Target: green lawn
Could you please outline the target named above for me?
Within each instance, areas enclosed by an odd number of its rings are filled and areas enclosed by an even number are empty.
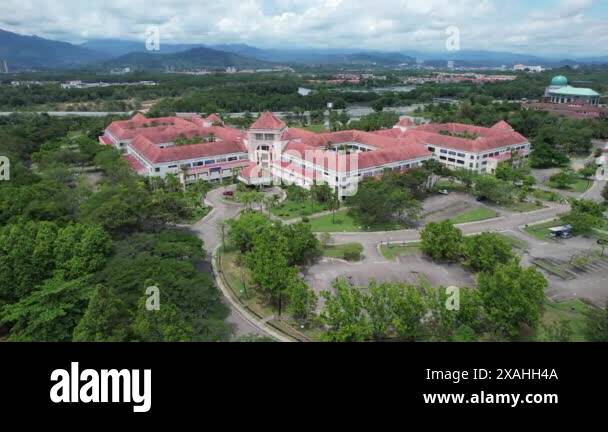
[[[310,221],[313,232],[361,232],[365,231],[369,232],[380,231],[392,231],[407,228],[397,224],[391,224],[369,227],[364,227],[350,215],[348,214],[348,210],[337,211],[335,215],[335,224],[332,214],[326,215],[316,218],[312,218]]]
[[[541,224],[528,226],[525,230],[531,236],[540,240],[547,240],[550,234],[549,229],[562,225],[559,220],[553,221]]]
[[[388,260],[394,261],[400,256],[410,256],[418,254],[421,252],[421,242],[413,242],[411,243],[395,245],[385,245],[381,246],[381,252],[384,257]]]
[[[555,202],[559,202],[564,199],[563,198],[560,194],[552,191],[548,191],[540,189],[535,189],[531,194],[533,197],[542,201]]]
[[[363,231],[362,227],[349,215],[347,210],[343,210],[335,213],[335,223],[333,223],[333,215],[327,215],[317,218],[311,219],[310,221],[313,232],[359,232]]]
[[[531,212],[537,210],[545,208],[545,205],[538,205],[533,202],[522,202],[518,201],[503,206],[501,206],[507,210],[523,213]]]
[[[497,217],[498,215],[495,211],[488,209],[484,207],[480,207],[475,209],[469,210],[457,216],[449,219],[455,225],[466,223],[480,221],[489,219]]]
[[[288,199],[277,207],[272,209],[271,212],[276,216],[285,219],[292,219],[300,217],[307,217],[327,210],[326,206],[324,205],[309,199],[302,202],[298,202]]]
[[[349,248],[355,248],[361,252],[363,251],[363,246],[359,243],[346,243],[348,244],[332,245],[328,246],[323,249],[323,256],[333,258],[345,259],[345,251]]]
[[[578,193],[583,193],[587,191],[591,186],[592,182],[582,178],[578,178],[575,183],[571,184],[568,188],[564,189],[565,190]],[[557,185],[550,181],[546,183],[549,187],[553,188],[558,189]]]
[[[576,342],[585,341],[584,333],[586,324],[585,317],[585,313],[592,307],[579,300],[573,300],[561,302],[555,302],[547,299],[544,306],[544,313],[542,317],[542,323],[546,325],[552,324],[558,321],[568,321],[572,332],[571,341]],[[541,325],[537,331],[536,338],[541,340],[544,335],[544,330]]]

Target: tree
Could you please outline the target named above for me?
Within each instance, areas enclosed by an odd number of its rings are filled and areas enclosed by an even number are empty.
[[[423,252],[430,256],[434,261],[442,261],[453,262],[458,260],[461,255],[461,245],[463,241],[463,237],[462,232],[449,221],[437,223],[429,223],[421,232],[421,240]]]
[[[400,187],[398,183],[390,178],[387,179],[377,180],[372,179],[363,181],[359,185],[357,194],[353,197],[348,197],[348,203],[352,212],[361,222],[367,226],[379,225],[402,220],[406,215],[411,219],[417,219],[420,209],[420,203],[414,199],[408,191]]]
[[[513,253],[511,244],[501,235],[490,233],[484,233],[480,235],[465,238],[463,249],[463,253],[466,265],[476,272],[490,272],[499,264],[504,264],[516,259],[516,255]]]
[[[134,334],[134,339],[145,342],[186,342],[194,340],[194,331],[191,325],[187,323],[178,307],[168,302],[162,302],[160,310],[147,310],[145,305],[146,303],[146,295],[139,302],[132,329]]]
[[[576,182],[577,178],[576,174],[571,170],[564,170],[550,177],[550,181],[556,188],[561,189],[568,189],[572,184]]]
[[[317,238],[313,233],[309,224],[301,223],[296,224],[284,225],[275,228],[282,231],[282,238],[289,239],[287,242],[287,249],[286,254],[289,266],[302,265],[310,262],[317,258],[321,255],[320,244]]]
[[[391,298],[392,307],[394,312],[393,319],[393,325],[396,335],[401,338],[412,341],[423,335],[423,321],[426,311],[426,307],[420,291],[416,288],[408,285],[400,284],[396,284],[390,292],[392,293]]]
[[[608,183],[604,188],[602,192],[602,196],[606,203],[607,201],[608,203]]]
[[[120,298],[107,287],[98,284],[90,300],[87,308],[82,318],[74,330],[73,339],[76,342],[121,342],[129,340],[130,333],[129,326],[130,326],[131,314],[126,305]]]
[[[325,300],[324,308],[321,313],[321,320],[328,327],[328,331],[323,335],[324,340],[332,342],[362,342],[367,340],[373,335],[373,329],[369,320],[368,315],[365,309],[365,297],[361,291],[352,287],[343,279],[338,279],[332,286],[334,293],[326,291],[320,293]]]
[[[537,143],[535,142],[530,156],[531,166],[540,169],[556,167],[562,167],[568,164],[569,160],[568,156],[551,145],[543,143]]]
[[[4,307],[1,311],[0,324],[8,325],[10,329],[9,341],[33,341],[46,342],[71,341],[73,330],[83,315],[88,303],[93,288],[89,285],[87,277],[69,281],[64,280],[63,274],[59,272],[52,278],[47,280],[44,284],[27,296],[22,298],[18,302]]]
[[[586,339],[591,342],[608,342],[608,304],[603,308],[593,307],[588,311],[586,321],[586,330],[585,328]]]
[[[289,300],[289,304],[288,308],[291,314],[296,320],[305,321],[309,319],[313,314],[317,305],[317,297],[314,291],[303,281],[295,274],[288,281],[286,290]]]
[[[569,213],[562,218],[564,222],[571,225],[574,233],[579,234],[587,234],[592,232],[594,228],[601,226],[603,214],[603,210],[601,205],[592,201],[586,200],[573,200],[571,203],[572,208],[570,213]]]
[[[497,265],[492,272],[483,272],[478,275],[477,286],[480,293],[481,299],[489,321],[498,335],[510,338],[517,337],[523,324],[533,328],[537,325],[540,319],[542,306],[545,298],[544,292],[549,284],[542,274],[533,268],[522,268],[515,262]]]
[[[474,192],[475,196],[486,198],[491,201],[498,204],[511,202],[512,200],[513,187],[507,182],[491,176],[480,176],[475,179]]]
[[[327,207],[332,213],[332,224],[335,224],[335,218],[336,212],[340,209],[341,205],[341,204],[340,200],[335,196],[331,196],[333,197],[327,202]]]
[[[242,253],[246,253],[252,249],[255,238],[261,231],[268,227],[271,223],[269,219],[260,213],[244,213],[237,219],[228,221],[229,231],[228,236],[232,244],[239,249]]]
[[[289,282],[292,278],[297,277],[297,270],[293,267],[289,267],[287,239],[281,231],[271,226],[265,228],[254,238],[253,247],[250,252],[246,255],[246,263],[251,272],[251,276],[252,282],[258,286],[259,290],[269,303],[278,308],[279,315],[281,315],[285,298],[285,292],[289,286]]]

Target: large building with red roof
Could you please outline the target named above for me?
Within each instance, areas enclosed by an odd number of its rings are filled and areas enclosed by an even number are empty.
[[[251,185],[279,182],[310,188],[314,183],[327,183],[342,197],[353,194],[360,179],[367,177],[378,177],[388,170],[401,172],[420,166],[424,161],[435,159],[452,168],[463,168],[478,172],[492,173],[500,161],[508,160],[513,153],[526,157],[530,149],[530,142],[503,121],[489,128],[454,123],[417,125],[409,119],[403,119],[392,129],[367,132],[352,130],[322,133],[315,133],[302,129],[288,127],[281,119],[268,112],[262,114],[246,132],[223,126],[218,116],[203,118],[198,116],[149,119],[138,113],[132,120],[113,122],[99,141],[123,150],[127,161],[139,174],[164,177],[168,173],[180,175],[183,182],[188,183],[200,180],[212,181],[237,175],[240,180]]]

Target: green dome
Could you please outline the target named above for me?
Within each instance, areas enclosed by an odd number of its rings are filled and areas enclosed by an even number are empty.
[[[568,84],[568,80],[565,76],[561,75],[554,77],[551,82],[551,85],[554,86],[567,86]]]

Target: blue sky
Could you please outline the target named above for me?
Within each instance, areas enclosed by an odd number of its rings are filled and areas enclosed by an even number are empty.
[[[461,49],[475,49],[561,56],[608,55],[608,0],[319,0],[215,0],[211,2],[195,0],[1,0],[0,5],[0,28],[21,33],[77,42],[93,38],[116,38],[143,40],[146,31],[152,24],[159,28],[162,43],[180,42],[195,43],[244,43],[264,47],[282,47],[299,48],[312,47],[439,51],[445,50],[446,28],[453,26],[459,29]]]

